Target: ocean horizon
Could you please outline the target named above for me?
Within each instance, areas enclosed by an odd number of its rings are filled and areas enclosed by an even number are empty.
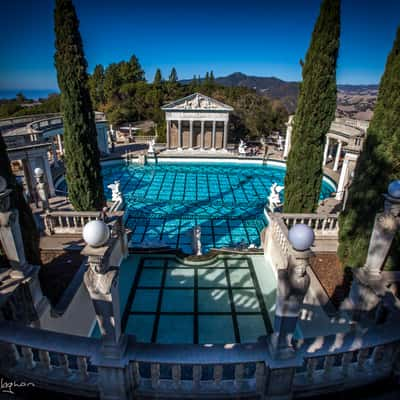
[[[40,98],[47,98],[49,94],[54,94],[59,93],[59,89],[8,89],[6,90],[0,89],[0,99],[12,99],[16,97],[17,93],[21,93],[28,99],[38,100]]]

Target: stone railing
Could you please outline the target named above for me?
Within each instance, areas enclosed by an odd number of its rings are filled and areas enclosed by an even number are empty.
[[[347,118],[335,118],[334,122],[343,125],[345,125],[357,128],[362,130],[365,131],[368,129],[369,125],[369,121],[360,120]]]
[[[397,324],[392,322],[381,326],[376,326],[363,333],[351,332],[347,334],[340,333],[335,335],[313,338],[300,345],[298,351],[302,353],[303,362],[302,366],[297,368],[293,384],[293,391],[295,395],[325,394],[325,393],[337,391],[340,384],[341,390],[369,384],[388,377],[398,369],[400,360],[400,337]]]
[[[265,359],[268,353],[266,344],[262,342],[244,345],[237,344],[227,345],[177,345],[137,344],[128,349],[128,356],[131,360],[129,365],[133,375],[135,386],[135,395],[150,397],[167,396],[173,393],[183,397],[202,396],[213,399],[222,395],[226,398],[230,396],[237,398],[241,396],[256,395],[262,396],[265,389],[267,374]]]
[[[63,334],[26,327],[17,329],[14,323],[3,321],[0,329],[1,355],[7,354],[7,369],[2,371],[3,376],[21,380],[36,387],[69,393],[78,393],[85,396],[94,397],[98,392],[98,386],[97,367],[92,366],[90,361],[98,352],[100,340]]]
[[[400,335],[397,324],[389,323],[366,330],[363,334],[352,333],[313,338],[301,343],[295,343],[295,352],[292,358],[278,359],[271,357],[266,339],[252,344],[201,345],[169,345],[137,343],[133,337],[128,336],[127,345],[119,360],[105,357],[101,349],[101,340],[57,333],[22,326],[4,320],[0,324],[0,337],[1,355],[0,372],[7,379],[28,381],[38,387],[81,396],[97,396],[110,399],[110,387],[125,395],[113,393],[115,399],[175,397],[190,398],[254,398],[265,399],[280,396],[284,398],[301,397],[358,387],[389,377],[394,373],[399,373]],[[122,371],[123,380],[117,378]],[[109,396],[104,396],[105,387]]]
[[[32,122],[27,125],[27,130],[31,132],[42,132],[54,129],[63,126],[63,117],[59,114],[48,119],[48,117]],[[104,121],[106,118],[104,112],[95,112],[95,121]]]
[[[276,213],[275,215],[283,221],[288,230],[295,225],[300,223],[305,224],[312,228],[316,237],[323,236],[330,236],[337,237],[339,232],[339,228],[338,219],[339,214],[298,214]]]
[[[60,234],[74,234],[74,235],[82,233],[83,228],[89,221],[96,220],[100,219],[102,213],[98,212],[87,212],[65,211],[50,211],[44,215],[44,220],[45,230],[47,235]]]
[[[100,219],[102,216],[101,212],[88,212],[66,211],[49,211],[44,216],[45,233],[50,236],[55,234],[68,235],[81,235],[85,224],[91,221]],[[107,213],[107,223],[112,227],[115,221],[120,221],[123,215],[123,211],[112,210],[114,211]]]
[[[60,116],[60,113],[49,113],[47,114],[41,114],[29,115],[18,117],[13,117],[0,120],[0,131],[4,133],[8,131],[13,130],[19,127],[25,127],[26,125],[38,120],[42,120],[47,118],[51,118]]]

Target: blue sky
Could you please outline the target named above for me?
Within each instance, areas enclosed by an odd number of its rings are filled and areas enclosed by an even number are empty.
[[[129,58],[132,53],[137,55],[146,73],[146,78],[152,81],[156,67],[160,67],[164,76],[168,75],[172,66],[176,67],[180,79],[187,78],[213,70],[217,77],[240,71],[249,75],[272,76],[287,80],[301,80],[299,60],[305,56],[321,0],[187,0],[183,1],[91,0],[75,0],[85,52],[91,72],[96,64],[107,64]],[[53,0],[16,0],[0,2],[0,89],[57,89],[54,63]],[[378,83],[400,22],[400,0],[342,0],[342,30],[338,74],[338,83]]]

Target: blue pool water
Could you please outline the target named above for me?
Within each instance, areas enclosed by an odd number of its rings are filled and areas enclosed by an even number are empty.
[[[127,204],[128,217],[127,225],[132,231],[130,246],[137,247],[144,243],[162,243],[171,247],[180,249],[187,253],[191,253],[191,235],[193,226],[201,225],[201,240],[204,253],[215,247],[231,246],[240,243],[259,245],[259,235],[266,223],[263,213],[263,209],[267,203],[271,185],[275,182],[282,186],[284,182],[285,168],[276,166],[208,163],[202,163],[172,163],[152,164],[144,166],[135,164],[121,164],[103,167],[102,169],[107,198],[111,198],[111,191],[106,186],[119,179]],[[334,189],[324,180],[320,198],[327,198]]]

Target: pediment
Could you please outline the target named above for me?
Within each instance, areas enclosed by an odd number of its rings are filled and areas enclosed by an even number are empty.
[[[161,109],[165,111],[222,111],[226,112],[233,111],[232,107],[212,98],[199,93],[195,93],[188,96],[165,105]]]

